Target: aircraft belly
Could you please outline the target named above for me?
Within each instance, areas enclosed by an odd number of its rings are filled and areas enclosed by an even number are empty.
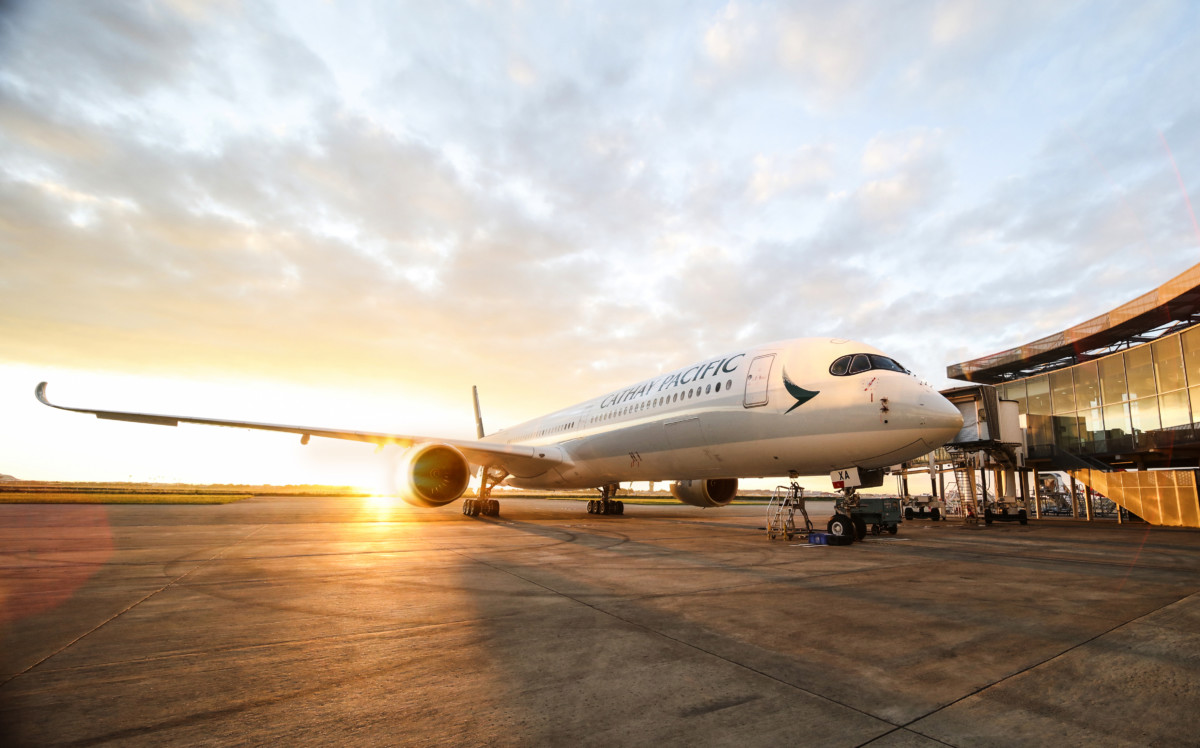
[[[889,429],[854,422],[846,432],[795,434],[796,423],[784,421],[765,412],[734,412],[681,418],[674,421],[640,424],[564,445],[572,464],[539,476],[511,477],[506,483],[520,487],[539,489],[563,489],[592,487],[613,482],[681,480],[707,478],[783,477],[793,472],[803,475],[823,475],[834,469],[855,465],[866,468],[888,467],[929,452],[919,429]],[[738,432],[743,438],[734,442],[724,436]]]

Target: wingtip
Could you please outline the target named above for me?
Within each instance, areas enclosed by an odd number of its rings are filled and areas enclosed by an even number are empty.
[[[50,405],[50,404],[46,397],[46,390],[48,383],[43,381],[36,386],[35,395],[39,401],[46,405]]]

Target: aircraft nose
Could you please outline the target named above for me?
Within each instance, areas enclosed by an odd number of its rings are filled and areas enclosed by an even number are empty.
[[[963,416],[957,407],[940,394],[936,392],[929,392],[924,399],[923,408],[924,413],[923,426],[925,433],[922,438],[929,446],[931,450],[941,446],[955,437],[961,429],[963,424]]]

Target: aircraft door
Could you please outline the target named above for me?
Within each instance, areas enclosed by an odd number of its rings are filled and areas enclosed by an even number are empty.
[[[747,374],[744,398],[744,408],[756,407],[768,404],[768,390],[775,354],[766,354],[753,359]]]

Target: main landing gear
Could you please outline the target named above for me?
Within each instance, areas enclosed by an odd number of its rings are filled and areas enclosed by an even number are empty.
[[[482,515],[494,517],[498,516],[499,508],[499,501],[492,499],[481,499],[469,498],[464,501],[462,510],[464,515],[474,517]]]
[[[462,507],[463,514],[472,517],[482,516],[498,517],[500,506],[498,500],[490,498],[492,489],[504,478],[495,479],[485,470],[482,476],[480,489],[478,498],[469,498],[464,501]]]
[[[617,515],[622,515],[624,511],[624,506],[623,502],[610,498],[616,495],[619,485],[617,484],[611,484],[603,486],[599,489],[601,493],[601,499],[597,500],[589,500],[587,504],[587,510],[589,514]]]

